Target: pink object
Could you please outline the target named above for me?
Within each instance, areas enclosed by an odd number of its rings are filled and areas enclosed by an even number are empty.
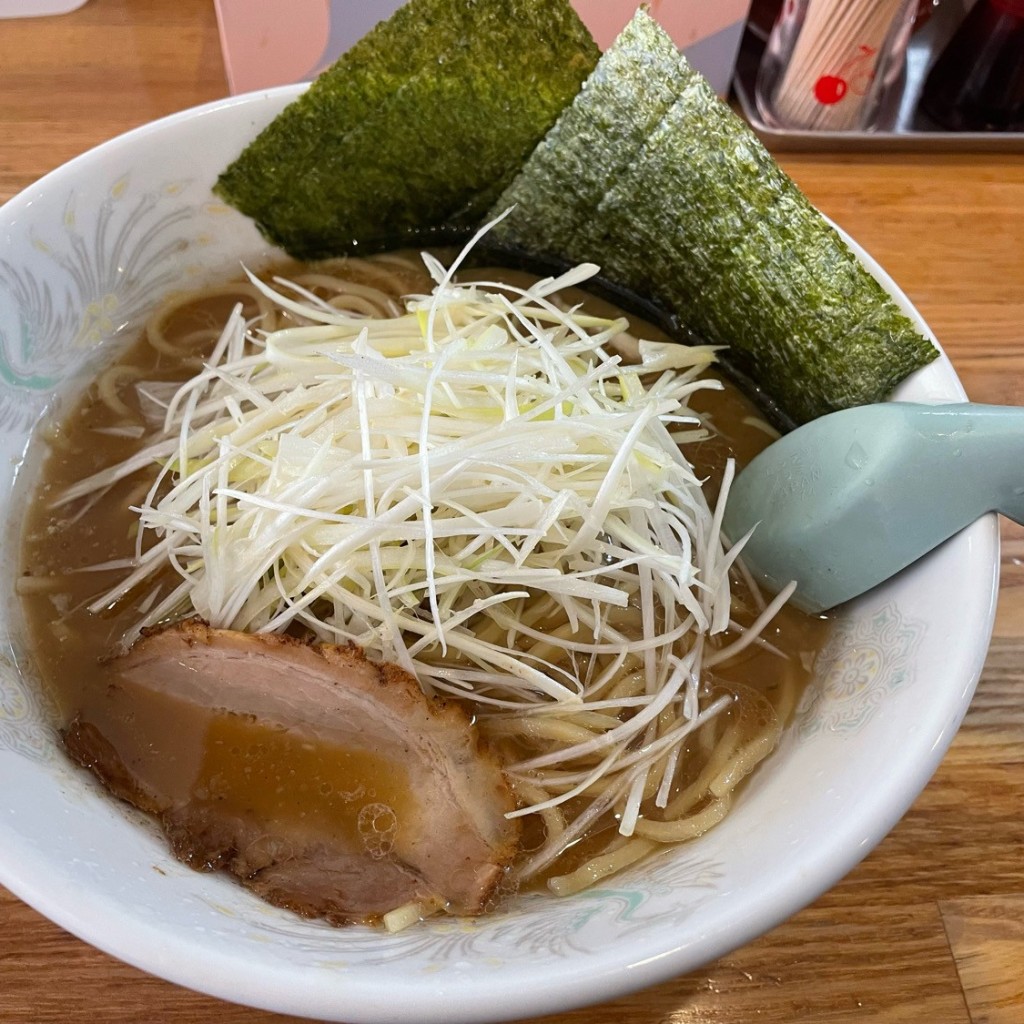
[[[330,0],[308,0],[298,4],[291,0],[263,0],[258,4],[223,1],[216,4],[228,82],[233,93],[242,93],[273,85],[305,80],[311,76],[322,54],[329,34],[330,16]]]
[[[216,0],[225,65],[232,94],[312,79],[370,29],[402,6],[403,0],[376,0],[371,4],[361,0],[271,0]],[[649,9],[692,62],[707,77],[718,92],[724,95],[728,89],[750,0],[650,0]],[[571,0],[602,50],[608,46],[634,14],[640,0]]]
[[[680,48],[684,49],[745,19],[749,9],[749,0],[719,0],[711,4],[706,0],[649,0],[649,12],[669,33]],[[602,51],[610,44],[634,14],[638,6],[637,0],[572,0],[573,6],[587,25]]]

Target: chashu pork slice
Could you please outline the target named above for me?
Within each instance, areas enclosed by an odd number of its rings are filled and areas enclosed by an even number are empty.
[[[394,665],[371,663],[356,647],[311,646],[287,637],[219,630],[192,619],[146,636],[124,655],[111,661],[108,687],[85,702],[63,738],[71,755],[95,772],[114,794],[159,817],[177,855],[198,869],[228,868],[267,901],[337,923],[372,920],[412,900],[441,902],[451,913],[477,914],[491,906],[519,845],[518,823],[505,817],[515,804],[499,762],[480,742],[470,719],[459,705],[425,696],[414,678]]]

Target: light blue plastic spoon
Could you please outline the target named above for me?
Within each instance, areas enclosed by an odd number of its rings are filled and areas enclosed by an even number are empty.
[[[796,580],[793,602],[808,612],[822,612],[864,593],[897,573],[987,512],[996,511],[1024,524],[1024,409],[967,403],[946,405],[887,403],[840,411],[807,423],[770,445],[736,476],[722,523],[726,536],[735,541],[757,525],[741,556],[749,568],[774,592]]]

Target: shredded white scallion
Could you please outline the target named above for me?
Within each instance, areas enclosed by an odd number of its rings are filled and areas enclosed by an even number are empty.
[[[719,386],[700,375],[715,356],[710,348],[641,342],[641,363],[627,366],[612,347],[628,324],[561,307],[556,292],[587,281],[598,269],[588,264],[525,288],[498,282],[456,284],[452,270],[425,256],[436,285],[432,294],[410,297],[401,316],[378,320],[345,313],[287,281],[250,279],[264,298],[302,321],[265,334],[236,307],[204,368],[173,395],[151,388],[164,420],[143,452],[69,489],[63,501],[81,499],[151,463],[161,468],[138,512],[141,534],[128,577],[92,604],[100,610],[135,591],[146,610],[124,642],[168,617],[196,614],[214,626],[258,633],[302,626],[323,642],[352,642],[415,673],[425,690],[472,699],[482,727],[504,734],[542,730],[565,739],[509,768],[535,798],[515,813],[549,811],[601,783],[586,818],[617,801],[622,835],[632,835],[648,789],[666,806],[685,736],[729,705],[719,698],[701,709],[698,690],[710,653],[704,636],[730,628],[730,554],[719,536],[722,505],[710,509],[696,473],[679,448],[677,436],[701,437],[701,423],[688,404],[696,389]],[[577,820],[562,839],[569,844],[581,829]],[[536,862],[554,856],[547,845]]]

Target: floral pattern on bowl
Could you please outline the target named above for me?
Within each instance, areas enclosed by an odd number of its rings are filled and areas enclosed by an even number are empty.
[[[825,730],[850,734],[860,731],[895,691],[913,680],[916,653],[928,627],[908,617],[894,603],[888,603],[871,614],[837,621],[825,646],[816,659],[815,674],[820,684],[805,691],[796,714],[798,730],[801,736],[808,737]]]
[[[47,763],[54,761],[60,756],[54,737],[55,710],[40,690],[23,679],[12,657],[3,655],[0,659],[0,751],[7,751],[34,762]]]

